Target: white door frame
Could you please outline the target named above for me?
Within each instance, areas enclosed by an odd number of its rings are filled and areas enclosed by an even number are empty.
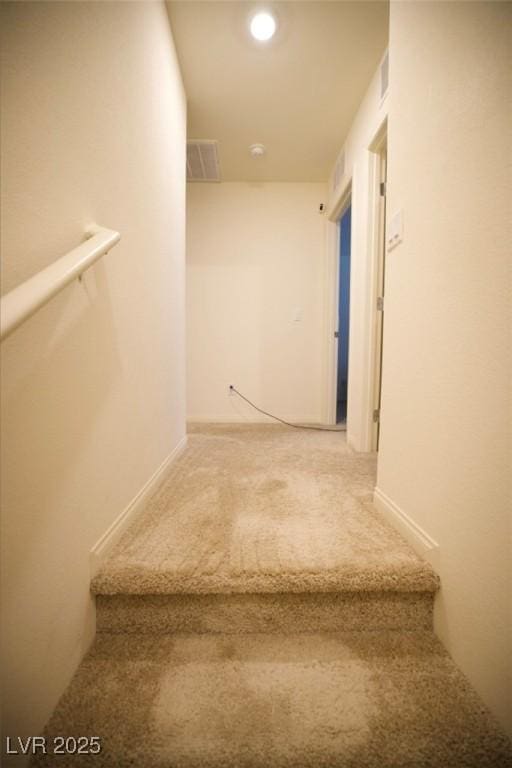
[[[385,201],[381,194],[380,187],[383,176],[383,167],[382,158],[383,150],[387,145],[387,118],[379,128],[369,146],[370,172],[368,233],[370,252],[369,317],[368,406],[367,426],[365,440],[369,451],[377,451],[379,426],[374,419],[374,412],[380,404],[382,337],[383,311],[378,308],[377,303],[378,297],[383,296],[384,266]]]
[[[370,146],[372,169],[373,184],[370,189],[370,193],[373,199],[371,209],[374,214],[370,216],[372,257],[373,266],[372,305],[372,316],[370,326],[370,344],[372,353],[370,363],[371,397],[370,449],[375,452],[378,448],[379,422],[374,419],[374,412],[380,410],[381,374],[381,364],[383,353],[383,325],[384,309],[379,308],[377,303],[379,298],[384,298],[385,243],[385,197],[381,193],[380,186],[386,179],[387,121],[380,128]]]
[[[350,169],[350,179],[344,186],[328,216],[327,229],[327,252],[325,294],[326,317],[325,369],[324,421],[334,425],[336,418],[337,345],[334,336],[338,319],[338,291],[337,287],[339,248],[338,221],[350,197],[352,208],[350,318],[349,371],[347,417],[347,441],[358,452],[370,452],[375,449],[375,429],[373,419],[376,371],[376,344],[379,320],[376,303],[379,283],[378,276],[381,238],[380,167],[380,149],[387,134],[387,118],[384,118],[366,146],[366,150],[357,158],[357,166]]]

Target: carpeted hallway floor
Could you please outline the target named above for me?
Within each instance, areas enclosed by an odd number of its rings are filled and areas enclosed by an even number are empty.
[[[128,531],[92,585],[96,593],[186,593],[313,591],[388,589],[433,590],[438,586],[435,574],[372,509],[371,498],[374,485],[376,464],[374,455],[353,453],[346,445],[343,433],[295,430],[275,425],[193,426],[185,454],[173,465],[162,487],[149,504],[143,516]]]
[[[158,768],[499,768],[512,767],[512,749],[508,741],[432,632],[432,601],[439,584],[437,576],[373,510],[370,502],[375,470],[374,457],[353,454],[341,433],[301,432],[278,426],[198,426],[191,430],[188,448],[172,468],[140,517],[125,534],[92,583],[97,602],[98,636],[47,727],[46,735],[98,735],[103,743],[100,755],[37,756],[35,765]]]

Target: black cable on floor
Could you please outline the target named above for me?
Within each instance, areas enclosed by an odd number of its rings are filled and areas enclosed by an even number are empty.
[[[265,411],[257,406],[251,401],[237,390],[233,385],[229,385],[229,389],[234,392],[240,397],[259,412],[287,426],[299,429],[306,429],[320,431],[324,431],[341,432],[346,431],[346,427],[328,427],[293,424]]]

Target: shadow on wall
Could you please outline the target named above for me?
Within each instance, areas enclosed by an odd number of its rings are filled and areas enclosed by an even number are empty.
[[[16,331],[2,346],[3,395],[2,399],[3,509],[2,523],[4,570],[8,579],[9,594],[15,595],[40,578],[31,555],[41,549],[41,536],[47,537],[49,543],[56,534],[63,549],[67,537],[80,535],[80,518],[71,507],[66,518],[55,519],[55,511],[59,506],[59,497],[64,494],[80,505],[77,466],[83,451],[95,438],[95,424],[104,404],[108,401],[115,381],[121,374],[104,262],[100,262],[84,275],[82,283],[74,283]],[[22,541],[23,559],[14,558]]]

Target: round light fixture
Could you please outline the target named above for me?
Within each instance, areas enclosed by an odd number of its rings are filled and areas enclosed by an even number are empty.
[[[250,24],[250,31],[252,36],[257,40],[263,42],[269,40],[274,34],[276,30],[276,22],[274,17],[268,12],[257,12],[252,18]]]
[[[261,144],[253,144],[249,146],[249,151],[252,157],[257,158],[261,157],[265,154],[266,150],[265,146]]]

